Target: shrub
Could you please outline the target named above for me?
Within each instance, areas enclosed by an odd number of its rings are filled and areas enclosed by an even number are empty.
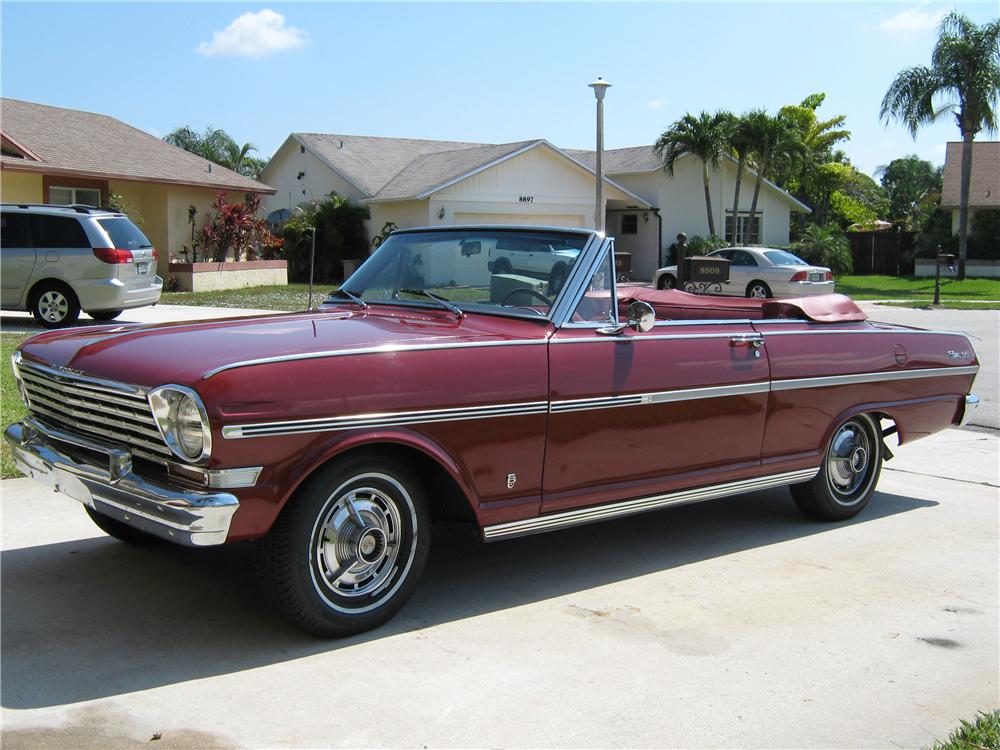
[[[968,249],[968,258],[1000,260],[1000,209],[979,209],[972,218]]]
[[[210,253],[212,262],[224,262],[231,253],[234,263],[244,259],[250,261],[263,256],[274,259],[279,253],[282,241],[271,233],[266,221],[256,217],[260,201],[255,194],[247,193],[242,204],[228,203],[226,191],[219,191],[212,206],[216,213],[210,214],[201,231],[201,240],[206,253]]]
[[[849,275],[853,269],[853,260],[850,248],[850,243],[839,229],[831,225],[826,226],[810,225],[805,231],[799,240],[789,245],[789,250],[811,264],[830,268],[836,276]]]
[[[695,255],[705,255],[712,252],[729,246],[729,243],[717,236],[713,235],[706,239],[696,235],[690,238],[688,242],[688,256]]]
[[[339,280],[342,276],[341,260],[366,258],[369,246],[365,224],[370,215],[367,207],[351,204],[349,200],[331,192],[324,201],[303,208],[303,212],[292,217],[283,227],[282,236],[285,242],[285,253],[289,266],[288,271],[289,281],[308,281],[313,228],[316,233],[316,244],[314,278],[321,283]]]

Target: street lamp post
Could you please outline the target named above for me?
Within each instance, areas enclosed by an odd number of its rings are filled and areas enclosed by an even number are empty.
[[[603,208],[603,163],[604,137],[603,104],[606,92],[611,85],[600,77],[588,86],[593,88],[597,103],[596,162],[596,195],[595,218],[595,229],[600,232],[605,232],[605,214]]]
[[[311,310],[312,305],[314,281],[314,266],[316,243],[316,225],[311,226],[311,244],[310,263],[309,280],[308,305],[307,309]],[[296,207],[293,212],[298,215],[305,215],[305,210],[301,207]]]

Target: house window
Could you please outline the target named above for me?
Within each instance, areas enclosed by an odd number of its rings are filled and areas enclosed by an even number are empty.
[[[49,202],[53,204],[64,205],[68,205],[77,204],[98,207],[101,203],[101,194],[99,189],[51,186],[49,189]]]
[[[622,214],[621,217],[620,234],[624,235],[629,234],[637,234],[638,222],[638,214]]]
[[[738,216],[738,226],[740,242],[755,245],[761,243],[760,229],[761,225],[762,212],[755,212],[751,221],[749,212],[740,212]],[[725,238],[726,242],[732,242],[733,238],[733,218],[732,211],[727,211],[726,221]],[[749,235],[747,232],[749,226]]]

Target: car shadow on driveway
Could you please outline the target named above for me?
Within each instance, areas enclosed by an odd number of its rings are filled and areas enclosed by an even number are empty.
[[[10,550],[2,553],[2,622],[0,626],[0,704],[7,708],[27,709],[85,701],[246,670],[343,649],[382,638],[536,602],[709,559],[841,529],[938,504],[931,501],[879,492],[862,516],[846,523],[824,524],[804,519],[783,489],[697,504],[548,534],[487,545],[445,526],[436,527],[430,562],[412,599],[396,618],[380,629],[347,639],[328,641],[311,637],[290,626],[267,608],[254,583],[251,544],[196,550],[170,546],[134,547],[103,537]]]

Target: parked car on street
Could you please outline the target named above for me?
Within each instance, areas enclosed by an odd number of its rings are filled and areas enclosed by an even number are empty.
[[[14,373],[29,416],[4,432],[20,471],[80,501],[99,528],[120,540],[142,544],[162,539],[192,547],[254,540],[263,591],[291,622],[325,637],[369,629],[389,619],[411,594],[427,558],[434,519],[466,520],[488,541],[508,539],[699,501],[788,485],[797,507],[816,519],[838,521],[857,515],[871,501],[892,434],[901,444],[966,421],[978,400],[969,393],[979,363],[966,335],[875,323],[844,296],[740,300],[616,285],[613,240],[593,231],[502,227],[437,227],[396,231],[317,311],[156,326],[93,327],[43,333],[26,340],[13,355]],[[579,251],[559,292],[529,276],[491,271],[483,247],[523,240]]]
[[[3,204],[0,208],[0,257],[2,261],[2,310],[29,310],[43,327],[56,328],[74,325],[82,309],[97,321],[113,320],[124,310],[158,303],[162,289],[162,279],[156,275],[157,252],[142,231],[123,214],[112,210],[89,207],[22,204]]]
[[[830,268],[813,266],[788,251],[763,247],[738,247],[718,250],[708,254],[708,258],[722,258],[730,261],[728,282],[721,283],[720,288],[711,290],[712,294],[743,296],[754,298],[793,297],[834,293],[835,283]],[[677,266],[673,265],[654,271],[653,286],[657,289],[677,289]]]

